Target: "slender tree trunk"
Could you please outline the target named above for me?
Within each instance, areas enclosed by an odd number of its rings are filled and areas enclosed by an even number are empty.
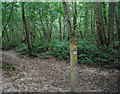
[[[6,23],[2,31],[2,38],[4,35],[4,31],[6,31],[6,27],[9,22],[13,12],[14,3],[12,3],[12,8],[10,14]]]
[[[82,39],[84,39],[84,38],[81,27],[81,14],[83,13],[78,13],[78,26],[79,30],[78,28],[79,37]],[[79,1],[78,6],[80,3]]]
[[[92,36],[93,34],[93,36],[97,44],[98,42],[98,41],[95,34],[95,21],[94,8],[92,3],[91,6],[91,14],[90,21],[90,25],[91,29],[90,27],[91,31],[90,29]]]
[[[45,35],[47,35],[45,30],[46,30],[44,26],[44,24],[41,18],[41,23],[42,27],[43,35],[44,38],[42,39],[46,40],[47,38],[47,36]]]
[[[108,25],[108,46],[109,46],[113,47],[114,43],[114,21],[115,7],[115,2],[110,2],[109,5],[109,12]]]
[[[48,30],[48,32],[46,34],[47,37],[49,42],[51,41],[52,32],[53,24],[52,17],[50,21],[50,23],[46,18],[46,26]]]
[[[97,40],[96,35],[94,31],[95,31],[95,21],[92,21],[91,24],[91,32],[94,37],[94,38],[96,42],[96,44],[99,44],[98,39]],[[95,20],[93,19],[91,18],[91,20]]]
[[[69,12],[70,14],[69,4],[68,4],[65,2],[63,2],[63,4],[64,10],[66,14],[65,17],[67,22],[68,28],[68,40],[69,40],[71,35],[73,35],[71,24],[70,20],[70,16]]]
[[[6,34],[5,32],[8,42],[10,41],[9,36],[9,34],[6,29]]]
[[[103,11],[104,23],[106,27],[107,25],[108,22],[107,22],[106,9],[106,5],[104,1],[103,4]]]
[[[119,20],[117,12],[115,12],[116,24],[116,26],[118,34],[118,39],[120,45],[120,18]]]
[[[73,24],[73,32],[75,32],[77,25],[77,13],[76,2],[74,2],[74,11]]]
[[[100,2],[96,2],[95,5],[95,11],[96,17],[97,31],[98,35],[99,45],[105,45],[106,47],[107,43],[104,29],[104,26],[102,14],[102,3]]]
[[[25,33],[26,38],[25,36],[26,40],[25,38],[28,50],[28,54],[31,55],[32,55],[31,47],[29,39],[29,34],[26,22],[24,9],[24,2],[22,2],[22,15],[23,25],[26,32]]]
[[[47,39],[46,32],[45,32],[45,27],[44,26],[43,20],[42,20],[40,15],[42,15],[42,13],[39,12],[39,18],[41,23],[41,26],[42,26],[42,31],[43,31],[43,37],[42,37],[42,35],[39,29],[39,33],[41,38],[40,39],[43,39],[46,40]],[[44,38],[43,38],[44,37]]]
[[[62,41],[62,32],[61,23],[62,25],[61,20],[61,14],[59,20],[59,24],[60,36],[60,41]]]
[[[65,40],[65,37],[66,33],[65,35],[66,29],[65,20],[65,16],[62,21],[63,21],[64,26],[63,29],[64,27],[63,34],[63,40]]]
[[[88,22],[88,16],[89,18],[88,14],[89,16],[88,9],[88,4],[85,4],[86,7],[84,7],[85,9],[84,10],[84,14],[85,14],[83,22],[84,24],[84,37],[86,37],[86,35],[88,32],[89,23]]]
[[[39,33],[39,37],[42,41],[42,36],[41,32],[39,28],[37,28]]]
[[[49,36],[48,40],[50,43],[52,35],[53,23],[52,18],[50,24]]]
[[[84,39],[83,35],[81,31],[82,31],[81,28],[81,18],[79,16],[79,32],[81,39]]]
[[[91,27],[90,30],[91,28],[91,33],[93,33],[93,15],[91,15],[91,20],[90,18],[91,22],[90,20],[91,24],[90,23]]]

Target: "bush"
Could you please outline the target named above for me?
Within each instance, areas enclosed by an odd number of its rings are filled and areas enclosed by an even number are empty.
[[[81,42],[80,44],[79,42],[78,49],[78,63],[92,63],[101,65],[105,67],[110,68],[110,67],[119,69],[120,67],[120,62],[119,64],[120,60],[120,51],[117,49],[115,49],[108,47],[101,46],[99,47],[95,45],[93,45],[87,42]]]
[[[25,44],[20,44],[22,45],[18,45],[16,48],[16,51],[24,55],[28,53],[27,50],[27,48]]]
[[[95,63],[93,64],[97,64],[107,67],[113,67],[119,69],[120,63],[120,51],[118,49],[114,49],[109,47],[99,46],[99,47],[88,41],[83,40],[79,40],[78,47],[77,46],[78,52],[78,63],[92,64]],[[68,60],[69,58],[70,60],[70,53],[69,42],[63,41],[62,42],[58,41],[53,41],[49,42],[34,42],[34,44],[32,46],[32,50],[33,52],[38,54],[47,52],[48,53],[43,55],[49,55],[47,54],[54,56],[55,58]],[[27,52],[27,48],[25,44],[24,44],[17,46],[17,51],[23,53],[21,54],[26,54]]]
[[[2,43],[2,48],[3,50],[7,50],[15,48],[18,44],[13,42],[8,42],[10,43],[6,42],[4,43]]]
[[[57,58],[62,59],[69,59],[70,58],[69,51],[69,45],[68,44],[70,43],[66,42],[62,42],[54,41],[50,43],[50,47],[52,48],[51,52],[51,56],[52,55]]]

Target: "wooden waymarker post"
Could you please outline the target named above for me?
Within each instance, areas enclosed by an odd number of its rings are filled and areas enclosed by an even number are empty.
[[[78,63],[77,56],[77,39],[71,38],[70,41],[70,70],[71,84],[71,92],[77,92],[77,86],[78,80],[77,82],[78,78],[77,80],[78,76],[77,61]]]

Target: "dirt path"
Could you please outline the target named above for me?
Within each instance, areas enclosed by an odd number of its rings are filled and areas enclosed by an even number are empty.
[[[3,63],[6,62],[13,64],[17,69],[12,72],[3,71],[2,79],[1,84],[2,82],[2,91],[5,92],[11,92],[9,91],[16,92],[41,92],[45,91],[52,92],[66,92],[70,91],[70,64],[65,62],[65,61],[56,60],[55,58],[44,59],[36,58],[31,58],[19,55],[16,52],[12,51],[3,51],[2,54],[2,59]],[[118,75],[120,79],[120,74],[118,70],[110,69],[104,69],[89,67],[81,65],[79,65],[78,68],[79,68],[78,79],[78,91],[81,92],[118,92],[119,86],[118,81]]]

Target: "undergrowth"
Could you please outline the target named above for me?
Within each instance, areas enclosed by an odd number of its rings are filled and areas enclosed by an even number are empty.
[[[77,46],[78,52],[78,63],[81,64],[97,64],[103,66],[101,67],[112,68],[120,69],[120,47],[111,48],[109,47],[99,46],[99,47],[88,41],[82,40],[82,41],[80,40],[78,44],[78,48]],[[60,59],[69,60],[70,58],[69,49],[70,51],[69,46],[69,42],[64,41],[60,42],[61,41],[52,41],[50,42],[34,42],[34,44],[32,44],[32,53],[35,54],[39,54],[47,52],[47,54],[54,56],[56,58]],[[28,52],[27,53],[27,48],[25,44],[21,44],[23,45],[19,45],[16,47],[16,51],[21,53],[22,54],[27,54]],[[46,55],[45,53],[44,55]]]

